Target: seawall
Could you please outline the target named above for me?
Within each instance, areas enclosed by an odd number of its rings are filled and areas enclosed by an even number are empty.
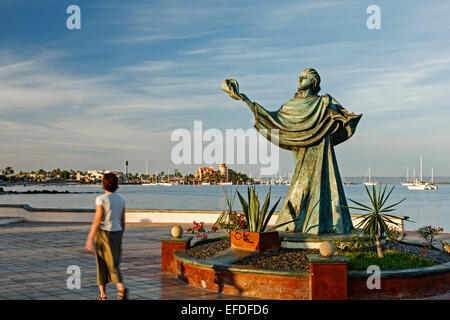
[[[58,222],[69,223],[73,222],[82,223],[88,223],[92,222],[95,209],[82,209],[34,208],[25,204],[0,204],[0,218],[21,218],[25,221],[42,222]],[[147,209],[129,209],[125,211],[127,223],[169,223],[190,224],[194,221],[201,222],[212,225],[223,211],[177,210]],[[402,231],[404,230],[404,224],[403,222],[406,217],[398,217],[398,219],[393,219],[393,221],[399,224],[398,226],[392,225]],[[361,215],[352,214],[351,216],[354,226],[361,220]],[[269,225],[274,225],[278,216],[276,212],[270,220]]]

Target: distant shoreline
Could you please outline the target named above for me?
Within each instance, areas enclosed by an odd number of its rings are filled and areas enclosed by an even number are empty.
[[[102,186],[102,184],[100,183],[64,182],[29,182],[25,183],[0,183],[0,187],[26,186],[50,186],[48,187],[61,186]],[[364,182],[344,181],[343,182],[344,185],[362,185]],[[441,181],[439,182],[435,181],[434,184],[439,185],[445,185],[450,184],[450,181]],[[142,185],[142,183],[138,183],[132,182],[134,183],[119,183],[119,185]],[[404,182],[382,182],[379,184],[391,184],[398,185]],[[192,186],[192,184],[177,184],[183,186]],[[269,184],[256,184],[259,185],[271,185]],[[394,178],[384,178],[387,179],[396,179]],[[279,185],[277,182],[275,185]],[[237,184],[232,184],[235,185]],[[284,185],[286,184],[281,184]],[[194,185],[197,186],[199,185]]]

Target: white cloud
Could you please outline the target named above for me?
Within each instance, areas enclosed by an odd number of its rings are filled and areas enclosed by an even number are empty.
[[[71,54],[77,58],[78,51],[34,51],[32,56],[20,56],[12,49],[0,51],[0,133],[2,137],[0,163],[8,157],[26,164],[28,153],[38,160],[52,161],[50,154],[62,161],[86,161],[76,154],[94,155],[106,161],[122,158],[126,155],[144,159],[148,150],[157,150],[151,156],[163,163],[170,152],[169,129],[181,127],[190,128],[192,121],[200,118],[212,126],[252,126],[247,120],[252,117],[244,104],[229,99],[220,89],[221,80],[230,77],[238,78],[242,91],[272,111],[293,96],[296,89],[298,73],[305,67],[316,67],[322,77],[322,93],[328,92],[352,112],[365,113],[355,136],[340,149],[359,157],[365,171],[368,159],[383,160],[374,150],[387,154],[390,146],[402,151],[390,155],[399,163],[408,146],[442,154],[442,159],[449,159],[447,152],[436,147],[448,143],[446,124],[449,114],[449,42],[441,36],[448,19],[448,5],[440,12],[432,6],[421,6],[421,10],[407,10],[395,17],[395,25],[389,23],[394,17],[386,6],[382,7],[384,23],[380,33],[365,33],[364,9],[359,16],[348,1],[286,2],[261,1],[254,5],[239,1],[221,2],[202,1],[194,4],[172,2],[93,4],[103,15],[89,22],[96,27],[115,25],[110,36],[99,41],[97,50],[121,56],[110,60],[105,72],[88,70],[97,60],[87,61],[86,71],[77,70],[69,63],[64,66]],[[343,25],[357,16],[362,22],[360,34]],[[409,41],[412,29],[422,36]],[[394,170],[385,165],[385,172],[392,175]],[[358,165],[355,160],[350,162],[349,167]],[[418,19],[423,8],[423,21]],[[85,52],[90,48],[79,48]]]

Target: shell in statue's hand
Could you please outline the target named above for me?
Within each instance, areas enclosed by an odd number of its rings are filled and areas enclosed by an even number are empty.
[[[222,82],[222,90],[229,94],[231,98],[235,99],[236,100],[242,100],[242,99],[239,95],[239,87],[238,83],[235,79],[231,78],[232,79],[227,79]]]

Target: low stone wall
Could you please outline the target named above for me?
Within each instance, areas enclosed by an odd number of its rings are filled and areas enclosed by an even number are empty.
[[[450,291],[450,262],[443,264],[424,268],[406,269],[394,271],[381,271],[381,288],[369,290],[366,283],[369,275],[363,271],[348,271],[348,298],[358,300],[369,300],[408,299],[414,299],[444,294]]]
[[[310,300],[310,278],[309,273],[291,272],[287,272],[257,269],[249,267],[243,267],[235,266],[227,267],[204,263],[188,256],[181,251],[176,251],[174,255],[177,262],[177,270],[176,274],[177,278],[193,286],[220,293],[248,296],[258,298],[305,300]]]
[[[26,221],[53,222],[92,222],[94,209],[68,209],[46,208],[34,208],[25,204],[10,204],[8,205],[0,204],[0,217],[18,217],[22,218]],[[217,219],[222,211],[180,210],[163,210],[155,209],[151,210],[143,209],[145,210],[132,209],[126,211],[126,220],[130,223],[165,223],[192,224],[193,221],[202,221],[207,224],[213,224]],[[355,226],[361,218],[361,215],[351,215],[353,223]],[[269,225],[274,225],[278,217],[276,212],[269,221]],[[399,229],[403,230],[403,223],[404,217],[399,217],[395,222],[400,224]]]
[[[330,288],[324,288],[330,281],[335,282],[343,277],[330,276],[334,273],[342,275],[341,267],[347,273],[346,284],[341,281],[339,286],[333,285],[331,289],[347,291],[338,295],[351,300],[382,300],[405,299],[418,299],[446,293],[450,291],[450,263],[443,264],[432,267],[381,272],[381,288],[369,290],[367,286],[368,273],[360,271],[346,271],[346,266],[341,264],[311,265],[311,273],[268,270],[251,267],[234,265],[230,266],[224,266],[206,263],[186,255],[183,250],[174,252],[174,258],[176,262],[176,277],[190,285],[220,293],[248,296],[258,298],[297,300],[322,299],[330,294]],[[313,268],[319,265],[328,276],[325,282],[319,272]],[[314,280],[313,274],[321,281]],[[316,294],[316,298],[311,296]]]
[[[95,209],[68,209],[46,208],[34,208],[27,205],[0,205],[0,217],[21,217],[26,221],[49,222],[83,222],[88,223],[92,222]],[[126,210],[126,219],[128,223],[169,223],[190,224],[194,221],[202,221],[208,224],[214,223],[217,219],[221,212],[217,211],[201,211],[179,210]]]
[[[347,271],[348,259],[343,256],[337,255],[328,258],[317,254],[308,255],[310,267],[308,272],[282,271],[257,268],[252,266],[236,265],[235,261],[255,251],[231,248],[206,260],[199,260],[189,256],[185,252],[192,237],[175,238],[167,237],[161,240],[161,263],[163,272],[175,273],[176,277],[190,285],[220,293],[248,296],[257,298],[305,300],[325,300],[332,299],[372,300],[417,299],[444,294],[450,291],[450,262],[430,267],[385,271],[380,271],[380,288],[369,289],[368,280],[373,275],[363,271]],[[184,243],[183,249],[178,245]]]

